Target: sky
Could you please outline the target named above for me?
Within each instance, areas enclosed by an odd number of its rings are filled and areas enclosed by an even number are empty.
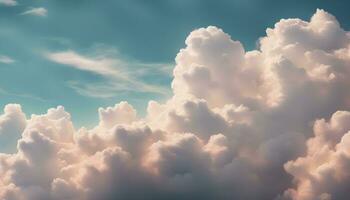
[[[349,6],[346,1],[325,1],[219,0],[215,1],[183,0],[124,1],[56,0],[0,0],[0,105],[3,110],[0,114],[0,200],[163,200],[196,200],[348,200],[350,188],[350,37]]]
[[[10,103],[20,103],[27,113],[42,113],[52,106],[63,105],[72,115],[73,120],[81,127],[97,120],[96,114],[98,108],[126,100],[136,107],[140,113],[144,113],[149,100],[165,101],[170,95],[170,84],[175,63],[174,59],[179,49],[184,47],[184,40],[191,31],[197,28],[213,25],[221,28],[234,39],[241,41],[245,49],[250,50],[256,49],[258,39],[265,35],[266,27],[272,27],[279,19],[296,17],[307,20],[318,8],[322,8],[334,14],[345,29],[350,26],[347,1],[339,1],[315,0],[311,1],[233,0],[202,1],[196,0],[156,0],[149,2],[138,0],[106,0],[102,2],[90,0],[32,0],[20,1],[3,0],[0,6],[0,36],[1,40],[0,51],[0,107]],[[96,65],[105,65],[125,77],[112,77],[94,70],[83,69],[76,66],[77,62],[91,62],[88,67]],[[49,55],[64,52],[83,60],[79,60],[74,63],[68,62],[61,62]],[[139,83],[130,85],[130,81]]]

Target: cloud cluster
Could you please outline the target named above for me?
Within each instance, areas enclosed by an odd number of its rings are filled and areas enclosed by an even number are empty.
[[[285,164],[285,168],[288,173],[292,174],[296,182],[296,189],[288,189],[283,196],[287,199],[310,200],[317,199],[321,200],[338,199],[347,199],[350,180],[350,175],[349,171],[350,163],[350,153],[349,149],[350,141],[350,112],[344,111],[336,111],[328,122],[325,119],[317,120],[314,125],[314,132],[315,136],[309,139],[307,143],[307,155]]]
[[[230,36],[217,27],[212,26],[195,30],[186,38],[186,47],[177,54],[172,84],[173,96],[164,103],[149,101],[146,117],[138,117],[134,108],[125,101],[111,107],[99,109],[99,123],[92,129],[83,128],[75,129],[68,113],[61,106],[50,109],[44,115],[33,115],[27,120],[18,105],[8,105],[0,119],[0,134],[21,135],[14,154],[0,154],[0,199],[11,200],[44,200],[181,199],[234,199],[257,200],[285,199],[294,200],[345,200],[347,196],[350,164],[349,159],[350,113],[342,110],[349,110],[350,105],[349,98],[350,34],[342,29],[335,18],[324,10],[317,10],[309,22],[298,19],[284,19],[266,31],[267,35],[259,40],[259,49],[246,52],[240,42],[232,40]]]

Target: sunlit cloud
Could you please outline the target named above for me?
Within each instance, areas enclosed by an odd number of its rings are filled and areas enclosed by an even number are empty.
[[[262,37],[256,50],[246,51],[241,43],[216,26],[210,26],[193,30],[185,40],[185,46],[176,54],[170,97],[165,102],[149,101],[145,115],[140,115],[132,105],[125,101],[97,110],[98,122],[88,128],[75,126],[68,111],[62,106],[48,109],[46,113],[26,116],[20,105],[8,104],[0,115],[0,136],[16,136],[17,144],[12,152],[0,154],[0,199],[13,200],[108,200],[112,199],[151,200],[169,199],[276,200],[348,200],[350,177],[350,90],[350,33],[342,28],[335,17],[319,8],[309,20],[294,19],[282,19],[266,31],[266,35]],[[127,62],[119,57],[101,51],[86,53],[68,50],[57,52],[45,52],[44,57],[62,67],[66,67],[100,76],[105,80],[100,83],[85,83],[74,80],[66,82],[80,94],[105,98],[119,90],[158,91],[156,86],[141,80],[138,76],[150,71],[134,72],[136,64],[145,67],[149,64]]]

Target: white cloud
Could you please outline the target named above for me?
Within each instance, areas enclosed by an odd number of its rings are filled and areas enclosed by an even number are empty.
[[[106,127],[106,128],[110,128],[118,124],[129,124],[136,120],[136,110],[130,105],[126,102],[125,101],[118,104],[117,104],[113,107],[109,107],[105,109],[101,108],[99,109],[99,113],[100,125]]]
[[[284,196],[280,199],[304,200],[319,199],[323,200],[334,199],[346,199],[348,191],[347,187],[350,182],[349,164],[350,160],[350,153],[349,149],[350,141],[350,112],[344,111],[338,111],[332,115],[332,116],[328,123],[325,119],[317,120],[314,125],[314,137],[309,139],[307,143],[308,150],[306,155],[285,164],[285,170],[293,176],[296,184],[296,188],[291,188],[285,191]]]
[[[16,62],[15,61],[15,60],[10,57],[4,55],[0,55],[0,63],[9,64]]]
[[[70,50],[69,51],[53,53],[48,54],[47,57],[51,60],[55,62],[74,67],[81,70],[88,71],[103,75],[110,76],[121,76],[121,73],[114,67],[116,61],[106,58],[95,59],[87,57],[80,55]]]
[[[4,112],[0,117],[0,138],[1,150],[5,150],[7,152],[12,152],[15,148],[18,139],[20,139],[22,133],[26,125],[26,118],[23,112],[22,111],[21,106],[16,104],[9,104],[4,107]]]
[[[334,17],[323,10],[318,10],[310,20],[288,19],[279,21],[260,41],[259,50],[246,52],[238,41],[234,41],[219,28],[212,26],[195,30],[186,38],[186,46],[177,54],[173,84],[173,96],[163,104],[153,101],[149,102],[146,117],[138,117],[135,109],[125,101],[111,107],[99,109],[99,123],[93,128],[75,129],[68,113],[60,106],[48,110],[46,114],[32,116],[28,119],[17,145],[17,153],[0,155],[0,198],[10,200],[49,200],[142,199],[189,199],[306,200],[348,200],[349,170],[350,92],[348,92],[350,71],[350,34],[342,29]],[[66,52],[49,56],[53,61],[107,77],[117,77],[122,70],[115,67],[113,59],[99,58]],[[6,127],[6,123],[15,128],[21,112],[18,106],[9,105],[0,119],[0,127]]]
[[[18,5],[18,2],[15,0],[0,0],[0,5],[9,6],[14,6]]]
[[[21,15],[32,15],[44,17],[47,16],[48,11],[47,10],[46,8],[42,7],[32,7],[34,8],[29,8],[29,9],[21,13]]]

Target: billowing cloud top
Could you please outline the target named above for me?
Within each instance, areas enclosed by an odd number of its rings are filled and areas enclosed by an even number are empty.
[[[289,200],[344,200],[348,198],[350,178],[350,111],[350,93],[348,89],[350,85],[350,34],[341,28],[335,17],[322,10],[318,10],[309,21],[294,19],[284,19],[266,31],[267,35],[259,40],[259,49],[246,52],[240,42],[232,40],[230,36],[217,27],[212,26],[195,30],[186,38],[186,47],[177,54],[172,85],[173,96],[164,104],[153,101],[149,102],[146,118],[139,118],[134,108],[125,101],[111,107],[99,109],[99,124],[91,129],[82,128],[75,130],[69,115],[62,106],[50,109],[44,115],[32,115],[29,119],[25,117],[19,105],[7,105],[0,119],[0,137],[13,137],[13,147],[18,139],[16,152],[12,154],[3,153],[0,157],[0,200],[41,200],[186,199]]]

